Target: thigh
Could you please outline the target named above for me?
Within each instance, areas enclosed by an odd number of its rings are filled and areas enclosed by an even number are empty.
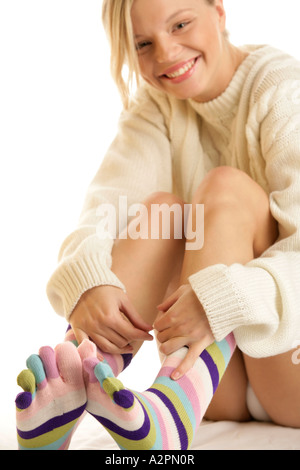
[[[300,366],[297,362],[293,361],[293,356],[294,350],[286,353],[272,357],[260,359],[255,359],[248,356],[244,355],[244,360],[247,373],[250,383],[259,401],[274,423],[279,425],[300,428]]]
[[[215,421],[219,421],[223,420],[240,422],[249,421],[251,417],[248,411],[246,400],[248,381],[242,354],[238,348],[237,348],[219,385],[209,406],[205,415],[206,419]]]
[[[184,203],[174,195],[167,193],[154,193],[144,203],[145,210],[137,225],[148,227],[148,236],[133,238],[130,234],[130,225],[136,225],[135,218],[126,229],[127,235],[116,240],[112,252],[112,270],[124,284],[129,298],[144,320],[150,323],[154,323],[157,313],[157,305],[162,302],[168,289],[178,283],[184,254],[184,238],[176,239],[173,235],[176,231],[174,227],[170,227],[170,236],[165,238],[162,234],[163,230],[163,221],[159,218],[158,237],[152,237],[151,227],[153,222],[151,214],[152,205],[160,205],[171,206],[176,204],[180,206]],[[175,224],[175,219],[170,218],[170,224]],[[180,219],[178,223],[184,223]]]

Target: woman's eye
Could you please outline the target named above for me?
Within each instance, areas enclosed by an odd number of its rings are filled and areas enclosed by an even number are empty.
[[[150,45],[150,42],[146,41],[142,41],[137,44],[136,45],[136,49],[139,51],[143,49],[149,45]]]
[[[174,29],[176,30],[180,30],[185,28],[188,24],[188,22],[181,22],[177,24]]]

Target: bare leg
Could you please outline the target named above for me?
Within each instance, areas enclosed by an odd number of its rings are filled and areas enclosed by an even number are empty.
[[[203,248],[197,252],[193,251],[186,251],[184,259],[181,282],[185,282],[190,275],[211,265],[218,264],[246,263],[258,256],[276,240],[277,234],[277,226],[270,213],[268,197],[262,189],[243,172],[229,167],[219,167],[208,174],[194,196],[193,204],[205,204],[205,243]]]
[[[161,238],[161,225],[159,239],[151,239],[150,233],[147,239],[140,239],[134,240],[129,236],[125,239],[118,239],[115,243],[112,254],[113,261],[112,266],[112,270],[124,284],[129,298],[144,320],[153,324],[157,314],[157,305],[161,303],[169,287],[173,282],[178,283],[183,259],[185,239],[166,239]],[[150,217],[152,204],[167,204],[171,207],[174,203],[182,205],[182,201],[170,194],[166,193],[157,193],[149,197],[144,203],[148,210],[149,219]],[[141,342],[137,342],[133,345],[135,354],[141,346]],[[171,226],[170,234],[174,234],[174,227]],[[150,231],[150,218],[148,225]]]
[[[205,205],[205,243],[203,248],[197,252],[186,250],[180,283],[186,283],[189,276],[203,268],[218,263],[229,265],[233,263],[239,263],[244,264],[259,255],[273,243],[277,236],[277,226],[270,213],[268,198],[262,189],[244,173],[234,169],[220,167],[210,173],[199,187],[194,197],[194,204],[201,203]],[[206,414],[206,418],[214,420],[229,420],[242,421],[251,419],[246,404],[246,395],[248,380],[241,351],[237,350],[232,359]],[[223,407],[226,402],[226,409]]]
[[[230,168],[221,167],[211,171],[199,187],[193,199],[194,208],[197,203],[205,204],[205,245],[200,251],[184,251],[186,240],[151,240],[151,236],[146,240],[133,240],[129,237],[125,240],[117,240],[113,252],[113,271],[125,284],[129,297],[144,319],[149,322],[153,322],[157,314],[156,306],[161,302],[170,286],[175,290],[178,286],[187,282],[190,275],[208,266],[218,263],[228,264],[237,263],[244,264],[258,256],[277,239],[277,225],[270,213],[268,197],[260,187],[243,172]],[[248,379],[242,354],[237,350],[207,411],[206,418],[216,420],[222,419],[245,420],[251,419],[246,404],[246,392]],[[157,193],[146,202],[149,208],[153,203],[184,204],[173,196],[165,193]],[[142,344],[138,343],[134,345],[135,353]],[[225,401],[227,410],[222,409]]]
[[[284,354],[272,357],[260,359],[254,359],[244,355],[245,364],[250,383],[259,401],[271,419],[278,425],[290,427],[300,428],[300,365],[293,362],[292,358],[293,350]]]

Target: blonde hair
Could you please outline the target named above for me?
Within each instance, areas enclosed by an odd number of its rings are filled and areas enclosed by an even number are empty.
[[[111,48],[111,63],[110,61],[111,74],[119,90],[124,107],[127,108],[129,104],[132,87],[134,84],[139,85],[139,79],[140,75],[139,70],[138,55],[135,47],[133,30],[131,18],[131,11],[134,0],[103,0],[102,9],[102,20]],[[127,77],[124,77],[124,64],[128,67]],[[215,0],[205,0],[209,5],[215,5]]]
[[[103,0],[102,11],[102,21],[110,44],[111,52],[111,63],[110,61],[111,74],[119,90],[125,108],[129,106],[130,92],[134,83],[139,83],[139,70],[138,57],[134,41],[134,36],[131,18],[131,10],[134,0]],[[124,77],[124,64],[128,67],[127,77]]]

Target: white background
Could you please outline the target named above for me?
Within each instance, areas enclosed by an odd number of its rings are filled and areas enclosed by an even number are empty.
[[[116,131],[116,125],[121,108],[120,100],[109,73],[109,50],[101,25],[101,0],[0,0],[0,170],[1,232],[0,258],[1,318],[0,344],[1,378],[0,429],[8,432],[14,428],[14,397],[20,391],[14,381],[20,370],[25,367],[25,359],[42,345],[48,344],[54,346],[63,339],[66,322],[54,313],[46,297],[45,290],[48,279],[55,268],[59,248],[66,235],[75,228],[87,187]],[[285,50],[300,59],[299,32],[299,0],[224,0],[228,19],[227,25],[233,44],[268,43]],[[148,345],[142,349],[126,377],[126,385],[140,390],[150,385],[157,371],[158,364],[156,352]]]

